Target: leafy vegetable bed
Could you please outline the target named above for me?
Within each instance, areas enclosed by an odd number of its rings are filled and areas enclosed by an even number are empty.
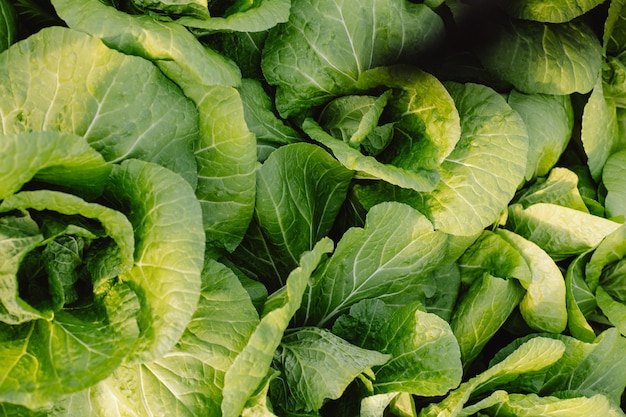
[[[0,0],[0,347],[0,415],[5,416],[549,416],[625,416],[626,369],[626,0],[407,1],[403,0],[153,0],[114,1],[82,0]]]

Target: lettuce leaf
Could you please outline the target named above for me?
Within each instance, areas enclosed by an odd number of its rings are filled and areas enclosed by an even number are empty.
[[[331,0],[314,1],[308,0],[294,0],[292,5],[289,21],[271,30],[263,51],[262,66],[265,77],[270,84],[277,86],[276,103],[279,113],[284,117],[294,115],[326,102],[332,98],[355,91],[355,84],[362,72],[372,68],[392,63],[407,55],[427,50],[435,44],[443,31],[443,23],[440,17],[426,5],[407,2],[377,1],[362,1],[357,4],[347,3]]]
[[[198,130],[191,144],[197,180],[196,194],[202,206],[204,227],[208,243],[220,249],[233,250],[240,242],[245,232],[253,212],[255,195],[255,170],[256,156],[254,135],[249,131],[245,121],[242,101],[235,87],[241,82],[240,71],[231,61],[203,45],[184,27],[174,23],[156,21],[148,16],[132,16],[96,1],[78,2],[71,0],[55,0],[54,4],[59,14],[71,27],[93,34],[109,46],[128,54],[141,56],[152,61],[162,72],[179,86],[187,97],[195,103],[198,119],[191,120]],[[179,118],[188,119],[193,110]],[[179,120],[172,125],[180,124]]]
[[[379,299],[366,299],[353,305],[348,314],[339,317],[333,326],[333,332],[362,347],[392,355],[387,362],[373,368],[375,378],[373,385],[375,394],[401,392],[424,396],[436,396],[445,394],[451,389],[456,388],[461,381],[463,371],[458,343],[448,323],[434,314],[423,311],[422,303],[413,303],[397,308],[391,308]]]
[[[409,204],[430,219],[438,231],[461,236],[473,236],[495,222],[506,208],[524,177],[528,152],[528,138],[525,125],[519,115],[491,88],[475,84],[446,83],[446,87],[454,100],[461,118],[461,138],[452,152],[446,158],[438,169],[440,180],[431,192],[418,192],[393,187],[383,183],[355,185],[356,194],[363,205],[369,207],[382,201],[393,200]]]
[[[108,48],[98,39],[74,30],[60,27],[50,27],[14,45],[0,55],[0,95],[5,98],[0,103],[0,115],[3,134],[49,130],[72,133],[85,137],[91,146],[108,161],[117,162],[130,157],[157,163],[180,174],[195,188],[197,181],[197,169],[192,147],[198,136],[197,112],[191,102],[150,62],[140,58],[126,55]]]
[[[377,298],[392,304],[402,304],[410,300],[420,299],[433,290],[433,285],[428,274],[441,264],[454,259],[459,255],[451,236],[445,233],[434,230],[432,224],[419,212],[404,204],[393,202],[386,202],[373,207],[368,212],[365,226],[361,228],[352,228],[347,231],[339,242],[331,258],[314,273],[311,283],[304,298],[303,307],[297,317],[297,323],[320,326],[329,324],[341,314],[347,311],[355,303],[366,298]]]
[[[575,20],[557,24],[551,24],[526,20],[502,19],[489,36],[492,41],[485,45],[479,52],[480,60],[486,68],[497,76],[513,84],[517,90],[528,94],[536,93],[562,95],[576,93],[588,93],[593,89],[602,67],[602,47],[599,40],[590,27],[583,20]]]

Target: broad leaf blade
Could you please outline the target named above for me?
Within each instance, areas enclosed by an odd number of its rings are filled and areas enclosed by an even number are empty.
[[[397,308],[388,308],[382,301],[375,299],[366,299],[352,306],[349,314],[339,317],[333,326],[333,332],[362,347],[392,355],[385,364],[374,368],[375,378],[373,385],[376,393],[405,392],[422,396],[432,396],[443,395],[461,383],[462,371],[460,351],[457,341],[448,323],[434,314],[422,311],[420,303],[413,303]]]
[[[179,24],[192,28],[196,32],[200,34],[207,33],[212,33],[220,31],[227,32],[235,31],[242,32],[260,32],[270,29],[275,26],[288,20],[291,3],[291,0],[260,0],[262,1],[245,2],[253,6],[242,10],[238,10],[225,16],[216,16],[200,18],[191,16],[184,16],[175,20]]]
[[[352,304],[364,299],[377,297],[386,302],[398,303],[419,297],[429,292],[432,287],[428,273],[454,256],[450,236],[442,232],[433,230],[432,224],[421,214],[407,205],[394,202],[387,202],[373,207],[368,213],[365,228],[352,228],[344,234],[331,258],[314,275],[312,284],[306,296],[305,308],[297,315],[300,323],[323,325],[331,322],[340,314],[347,311]]]
[[[277,85],[277,108],[283,117],[298,114],[311,107],[322,104],[334,97],[354,91],[354,85],[360,74],[367,69],[394,63],[404,56],[428,49],[442,35],[443,25],[441,19],[426,5],[401,2],[366,0],[356,4],[330,0],[317,1],[305,0],[292,1],[291,14],[287,23],[272,29],[263,52],[262,67],[266,78],[270,84]]]
[[[320,147],[304,143],[283,146],[273,152],[257,172],[257,195],[255,211],[255,221],[271,249],[270,253],[264,254],[266,248],[256,239],[245,240],[235,254],[243,265],[251,265],[260,279],[273,291],[284,285],[284,279],[297,265],[302,253],[312,249],[315,243],[328,234],[343,202],[353,173],[345,168]],[[258,259],[281,267],[278,280],[271,279],[271,275],[262,269],[253,268]],[[252,263],[249,253],[257,253]]]
[[[620,141],[620,136],[616,106],[614,98],[607,96],[604,92],[606,85],[599,77],[592,91],[588,101],[584,108],[582,119],[582,123],[581,138],[587,158],[587,163],[592,176],[596,181],[601,178],[602,170],[609,156],[619,149]]]
[[[0,140],[0,200],[18,191],[22,186],[33,178],[71,190],[75,193],[90,198],[98,197],[102,192],[112,167],[106,164],[102,155],[89,146],[85,139],[74,134],[55,132],[32,132],[27,133],[4,135]]]
[[[98,39],[77,31],[60,27],[50,27],[14,45],[0,56],[0,95],[5,98],[0,102],[0,117],[2,121],[2,134],[49,130],[73,133],[85,137],[91,146],[100,152],[106,160],[118,162],[128,158],[136,158],[160,164],[178,173],[194,186],[197,180],[196,165],[192,147],[198,136],[197,113],[192,103],[150,62],[138,57],[129,56],[108,48]]]
[[[562,23],[568,22],[584,14],[604,2],[604,0],[570,0],[566,1],[554,0],[510,0],[502,3],[502,6],[507,13],[513,17],[520,19],[532,20],[541,22]]]
[[[520,91],[527,93],[538,93],[560,95],[570,94],[575,92],[584,93],[591,91],[601,71],[602,59],[602,48],[597,37],[590,27],[581,21],[570,22],[554,25],[522,20],[510,20],[503,23],[495,33],[491,34],[492,43],[480,51],[481,60],[485,67],[501,78],[511,83]]]
[[[314,140],[329,148],[335,157],[348,169],[356,171],[367,177],[375,179],[379,179],[391,184],[401,187],[421,191],[428,191],[433,189],[436,185],[439,179],[437,171],[418,168],[405,169],[405,168],[391,164],[382,163],[372,156],[362,154],[360,151],[352,147],[348,144],[331,136],[319,126],[313,119],[307,118],[304,122],[302,127],[305,132]]]
[[[138,293],[141,305],[139,320],[141,334],[130,361],[139,362],[152,361],[159,358],[171,349],[179,339],[193,314],[199,299],[205,244],[205,237],[201,224],[201,209],[191,187],[179,176],[160,166],[137,160],[128,160],[117,166],[112,173],[106,194],[127,215],[135,230],[135,264],[131,270],[120,277]]]
[[[514,204],[509,207],[507,224],[507,228],[535,243],[550,255],[554,260],[561,260],[584,252],[597,246],[603,238],[620,227],[620,223],[577,210],[549,203],[536,203],[524,209],[521,204]]]
[[[383,184],[356,186],[357,194],[364,205],[370,207],[381,201],[394,200],[406,203],[420,211],[432,221],[436,229],[453,235],[470,236],[478,234],[486,227],[494,223],[506,208],[524,177],[528,147],[528,139],[523,121],[496,92],[487,87],[475,84],[462,84],[448,83],[447,87],[457,106],[461,118],[462,136],[452,152],[444,161],[438,170],[440,179],[433,191],[419,193]]]
[[[302,297],[312,273],[325,253],[332,250],[332,240],[325,238],[316,244],[313,250],[302,255],[299,267],[293,270],[286,282],[286,286],[271,296],[266,303],[261,321],[249,338],[248,342],[226,373],[224,383],[222,409],[223,416],[232,417],[238,416],[244,408],[246,403],[269,372],[274,353],[280,342],[287,327],[296,311],[300,308]]]
[[[498,228],[497,233],[516,249],[530,266],[531,280],[528,284],[522,283],[527,291],[520,303],[519,307],[522,315],[529,326],[538,331],[560,333],[565,330],[567,323],[566,290],[564,277],[556,264],[548,254],[535,244],[512,232]]]
[[[202,274],[202,286],[199,304],[185,331],[174,348],[156,361],[134,365],[124,364],[118,368],[112,376],[91,388],[88,393],[79,393],[60,402],[56,408],[65,411],[52,413],[53,417],[77,415],[89,408],[99,415],[134,416],[168,414],[175,410],[181,410],[178,415],[216,417],[221,416],[220,408],[225,374],[237,355],[246,345],[248,338],[259,322],[258,316],[247,294],[232,271],[215,261],[208,259]]]
[[[217,53],[203,46],[190,32],[180,25],[169,22],[160,22],[148,16],[132,15],[119,11],[96,0],[83,1],[69,0],[54,0],[53,3],[58,14],[70,27],[90,34],[103,40],[106,45],[131,55],[138,55],[153,61],[170,78],[180,85],[188,96],[197,102],[199,97],[193,93],[192,87],[196,85],[213,85],[236,86],[240,81],[239,71],[233,64]]]
[[[513,90],[508,97],[508,104],[520,114],[527,128],[529,140],[529,152],[525,176],[526,180],[547,175],[551,168],[556,164],[567,145],[572,135],[574,122],[574,114],[570,96],[564,95],[526,94]]]
[[[382,365],[389,359],[389,355],[355,346],[336,336],[328,330],[314,327],[305,327],[288,334],[283,338],[278,352],[277,361],[284,376],[281,384],[271,387],[271,391],[277,388],[283,409],[293,412],[310,412],[319,410],[327,399],[337,399],[342,395],[349,384],[360,375],[366,372],[376,365]]]
[[[5,372],[0,382],[0,400],[33,408],[50,407],[65,395],[85,389],[106,378],[131,351],[138,334],[136,315],[139,307],[137,297],[126,284],[119,284],[111,289],[102,297],[98,297],[92,305],[87,305],[82,308],[58,312],[52,321],[36,320],[10,329],[4,324],[0,324],[3,336],[0,345],[0,365]]]
[[[605,200],[605,206],[607,217],[619,217],[626,218],[626,151],[622,150],[611,155],[607,160],[602,172],[602,181],[606,188],[607,192]]]

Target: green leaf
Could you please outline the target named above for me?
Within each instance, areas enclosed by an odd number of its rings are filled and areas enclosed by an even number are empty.
[[[454,390],[442,401],[438,403],[433,403],[426,407],[420,412],[419,417],[425,417],[460,416],[464,405],[468,402],[473,394],[477,394],[507,383],[526,373],[531,373],[548,367],[560,359],[565,350],[565,344],[561,341],[543,337],[532,337],[513,351],[500,362],[493,365],[485,371],[469,379]]]
[[[207,240],[212,245],[230,252],[239,244],[246,230],[253,212],[255,195],[255,174],[256,154],[254,136],[247,128],[241,99],[235,88],[241,81],[239,69],[230,61],[204,45],[183,26],[170,22],[158,22],[148,16],[132,16],[96,1],[55,0],[54,4],[60,15],[70,26],[87,32],[101,38],[107,45],[129,54],[136,54],[151,60],[163,73],[180,87],[186,96],[196,104],[199,120],[188,117],[193,111],[179,116],[172,126],[179,126],[182,120],[190,120],[199,131],[193,139],[192,148],[198,180],[196,194],[201,203]]]
[[[585,253],[572,260],[567,269],[565,276],[568,317],[568,328],[571,334],[578,339],[585,342],[591,343],[596,337],[594,330],[587,320],[587,316],[594,312],[597,308],[597,302],[594,294],[589,288],[585,280],[585,266],[589,257],[589,253]]]
[[[398,186],[415,190],[432,190],[438,182],[439,177],[436,171],[420,169],[417,170],[409,169],[380,162],[372,156],[364,155],[358,150],[341,140],[335,138],[331,136],[326,132],[311,118],[307,118],[302,125],[303,130],[314,140],[329,148],[333,154],[346,168],[365,174],[367,177],[379,179]]]
[[[586,13],[604,2],[604,0],[569,0],[565,1],[553,0],[512,0],[501,4],[503,8],[510,16],[520,19],[533,20],[542,22],[563,23],[570,21]]]
[[[16,27],[17,16],[14,8],[11,2],[7,0],[0,0],[0,53],[6,49],[13,43],[14,43],[17,37],[17,25]]]
[[[154,62],[160,70],[182,88],[186,95],[197,103],[202,98],[203,90],[193,92],[198,84],[207,86],[212,85],[235,86],[240,83],[240,73],[235,65],[216,52],[204,46],[187,30],[182,26],[171,22],[156,21],[150,16],[132,15],[119,11],[96,0],[81,1],[75,0],[52,0],[57,13],[70,27],[90,34],[101,39],[108,46],[130,55],[138,55]]]
[[[30,210],[40,212],[45,210],[67,216],[79,216],[86,219],[93,219],[100,224],[106,237],[112,239],[114,247],[108,255],[110,262],[115,263],[113,269],[118,273],[129,271],[133,265],[133,253],[136,243],[133,239],[133,229],[127,218],[122,213],[96,203],[90,203],[76,196],[56,191],[44,190],[23,191],[5,198],[0,205],[0,214],[17,210],[23,211]],[[25,300],[21,299],[23,293],[27,292],[26,288],[22,288],[22,293],[18,293],[18,273],[21,267],[29,281],[36,281],[39,277],[35,271],[19,266],[27,252],[42,244],[48,244],[51,239],[44,240],[37,224],[26,218],[18,219],[4,217],[3,231],[8,234],[2,242],[2,248],[9,261],[3,268],[1,277],[5,290],[0,293],[2,321],[11,324],[18,324],[32,319],[43,318],[51,319],[47,297],[36,294],[29,297],[29,305],[25,305]],[[37,314],[33,308],[40,310]],[[33,302],[39,304],[34,307]]]
[[[199,299],[205,244],[205,238],[202,228],[200,207],[191,187],[179,176],[158,165],[137,160],[127,160],[113,169],[107,189],[106,195],[122,212],[126,213],[135,230],[135,263],[132,269],[119,277],[137,292],[141,305],[141,312],[138,319],[141,333],[130,361],[135,362],[152,361],[159,358],[171,349],[179,339],[193,314]]]
[[[354,187],[362,203],[368,207],[382,201],[395,200],[411,205],[431,220],[437,230],[460,236],[471,236],[479,233],[498,219],[514,195],[524,176],[528,151],[528,140],[524,123],[517,113],[511,109],[503,98],[490,88],[481,85],[449,83],[445,85],[456,103],[461,119],[462,135],[455,148],[438,169],[440,181],[432,192],[418,193],[381,184]]]
[[[559,333],[563,332],[567,325],[566,291],[564,278],[559,268],[549,255],[534,243],[512,232],[499,228],[496,233],[516,249],[528,264],[531,276],[530,282],[526,283],[522,281],[521,284],[526,288],[526,293],[522,299],[519,306],[522,315],[527,324],[535,330],[544,332]]]
[[[599,307],[613,325],[619,330],[622,335],[626,336],[626,305],[622,302],[615,299],[606,291],[601,286],[597,288],[596,294],[597,302]]]
[[[479,52],[483,65],[497,76],[513,84],[518,91],[531,94],[535,93],[559,95],[571,94],[575,92],[586,93],[592,90],[600,74],[602,62],[602,47],[593,30],[582,21],[578,21],[556,24],[551,24],[522,20],[508,20],[501,25],[489,36],[493,41]]]
[[[508,394],[505,398],[499,399],[491,406],[489,415],[496,417],[554,417],[566,414],[570,416],[600,417],[604,416],[619,417],[624,415],[622,411],[610,404],[606,397],[600,394],[589,397],[560,398],[552,396],[543,397],[533,394]]]
[[[517,280],[495,277],[485,272],[482,277],[476,280],[462,296],[459,301],[451,319],[450,326],[459,343],[463,366],[468,367],[500,328],[522,299],[525,292]]]
[[[138,57],[129,56],[108,48],[99,40],[80,32],[60,27],[50,27],[12,46],[0,56],[0,95],[4,98],[0,103],[0,115],[3,134],[49,130],[72,133],[85,137],[91,146],[102,154],[107,161],[118,162],[130,157],[157,163],[178,173],[194,186],[197,180],[196,165],[192,147],[198,135],[197,114],[192,103],[150,62]]]
[[[136,315],[139,307],[137,297],[127,284],[119,283],[109,289],[107,293],[80,307],[57,312],[53,320],[35,320],[12,328],[0,322],[0,365],[5,372],[0,382],[0,401],[23,405],[34,409],[51,406],[64,395],[85,389],[106,378],[131,351],[139,332],[136,320]]]
[[[146,14],[182,16],[193,16],[199,18],[209,18],[210,16],[206,0],[131,0],[132,6]]]
[[[507,222],[507,228],[535,243],[551,256],[555,260],[561,260],[584,252],[597,246],[604,237],[619,228],[620,224],[607,219],[555,204],[543,203],[538,203],[525,208],[518,204],[514,204],[509,207],[509,214]]]
[[[211,33],[219,31],[258,32],[267,30],[275,26],[288,20],[291,4],[291,0],[261,0],[259,1],[246,1],[245,4],[252,4],[253,6],[244,10],[238,10],[225,16],[214,16],[201,18],[203,16],[184,16],[174,21],[180,24],[192,28],[193,31],[199,34]]]
[[[609,156],[619,149],[620,139],[620,134],[615,99],[606,95],[604,91],[606,84],[599,77],[583,110],[582,121],[581,139],[587,158],[587,162],[592,176],[595,181],[599,180],[601,176],[603,168]]]
[[[293,412],[309,412],[319,410],[327,399],[337,399],[342,395],[349,384],[360,375],[370,373],[372,367],[384,364],[391,356],[372,350],[364,349],[351,344],[342,339],[325,329],[314,327],[308,327],[295,330],[285,335],[276,354],[275,363],[279,364],[283,376],[275,381],[276,385],[270,387],[270,392],[277,389],[281,399],[280,403],[284,409]]]
[[[77,415],[89,408],[99,415],[108,415],[115,412],[133,416],[166,414],[174,410],[182,410],[180,416],[221,416],[220,408],[225,374],[243,348],[259,321],[258,316],[247,294],[232,271],[215,261],[208,259],[202,273],[202,285],[198,307],[177,344],[161,358],[153,362],[132,365],[124,364],[116,369],[115,373],[104,381],[90,388],[87,397],[81,400],[79,395],[65,399],[57,407],[65,410],[66,415]],[[53,413],[52,417],[60,417]]]
[[[433,295],[425,299],[424,303],[427,311],[436,314],[443,319],[449,322],[459,294],[460,293],[461,279],[460,271],[457,263],[451,262],[443,265],[431,272],[436,289]]]
[[[606,52],[617,55],[626,48],[626,20],[624,10],[626,7],[626,2],[623,0],[614,0],[610,2],[607,19],[606,18],[603,37],[603,44]]]
[[[508,104],[522,117],[527,129],[529,140],[529,150],[525,176],[526,180],[530,180],[536,177],[547,175],[552,168],[556,164],[567,145],[572,135],[574,122],[574,114],[570,96],[566,95],[525,94],[513,89],[508,97]]]
[[[101,194],[111,169],[110,165],[106,164],[101,154],[91,148],[85,139],[77,135],[50,131],[2,135],[0,139],[0,200],[5,198],[16,192],[26,183],[33,179],[60,186],[88,198],[96,197]]]
[[[260,322],[251,335],[246,345],[226,373],[224,382],[223,399],[221,407],[222,415],[235,417],[239,416],[245,405],[269,371],[274,353],[279,345],[285,331],[294,314],[300,307],[303,295],[312,273],[319,263],[324,254],[332,250],[332,240],[325,238],[318,242],[312,250],[303,254],[300,260],[300,266],[292,271],[287,280],[285,287],[271,295],[266,302],[262,317]]]
[[[382,160],[390,164],[410,169],[436,169],[452,151],[460,139],[461,135],[460,117],[453,99],[442,83],[432,75],[413,67],[397,66],[376,68],[363,72],[358,79],[358,87],[364,90],[385,87],[398,90],[390,101],[390,108],[387,115],[394,123],[394,140],[381,156]]]
[[[607,217],[614,218],[622,217],[626,219],[626,150],[622,150],[614,153],[608,158],[602,172],[602,181],[607,190],[607,194],[605,198],[605,205]]]
[[[567,339],[568,349],[562,359],[549,369],[541,392],[548,393],[569,390],[588,396],[599,394],[605,395],[613,405],[619,406],[626,383],[626,358],[621,354],[626,348],[626,340],[615,327],[604,331],[591,345],[572,338]],[[561,336],[562,340],[568,336]]]
[[[453,253],[450,235],[433,230],[432,224],[421,214],[407,205],[394,202],[387,202],[373,207],[368,213],[364,228],[351,228],[344,234],[331,258],[315,273],[298,318],[299,323],[322,326],[329,323],[342,313],[347,311],[351,305],[361,300],[375,297],[392,304],[401,304],[431,292],[432,286],[428,273],[457,255]]]
[[[525,287],[532,282],[531,270],[527,261],[520,252],[518,248],[513,245],[501,234],[485,230],[466,250],[457,262],[460,271],[463,284],[467,286],[471,285],[476,280],[481,279],[484,274],[488,273],[493,276],[503,278],[514,278],[520,281]]]
[[[255,134],[257,145],[257,157],[259,161],[265,161],[269,155],[274,149],[286,144],[303,141],[302,137],[298,132],[276,116],[271,98],[265,91],[262,85],[258,80],[248,79],[243,79],[241,85],[238,89],[243,103],[245,120],[251,132]]]
[[[18,293],[18,283],[17,276],[20,269],[20,263],[30,251],[38,247],[44,238],[40,231],[37,223],[29,216],[16,217],[12,216],[2,216],[0,220],[0,255],[3,261],[0,267],[0,284],[2,288],[0,295],[0,318],[3,323],[10,324],[17,324],[40,318],[53,318],[50,311],[44,312],[40,311],[21,298]]]
[[[462,366],[458,343],[447,322],[434,314],[423,311],[420,303],[413,303],[397,308],[386,307],[383,302],[377,299],[368,299],[351,306],[349,314],[339,317],[333,326],[333,332],[362,347],[392,355],[386,363],[374,368],[375,378],[373,386],[376,393],[408,392],[415,395],[426,396],[443,395],[460,384],[462,375]]]
[[[287,274],[297,266],[302,253],[312,249],[315,243],[328,234],[343,202],[353,173],[346,169],[321,148],[307,143],[300,143],[283,146],[273,152],[257,173],[257,195],[255,211],[255,219],[269,246],[271,258],[266,261],[281,265],[278,282],[271,280],[263,270],[255,271],[264,282],[273,290],[283,285]],[[260,253],[256,258],[264,259],[263,254],[258,252],[256,240],[243,242],[243,249],[253,253]],[[240,257],[244,265],[250,264],[247,252]]]
[[[202,99],[197,103],[200,114],[200,139],[194,152],[198,163],[198,184],[196,190],[196,195],[202,207],[204,228],[208,243],[217,247],[232,252],[242,240],[253,214],[256,191],[256,150],[254,134],[249,131],[245,121],[242,101],[236,89],[219,85],[209,86],[197,85],[195,90],[204,92]]]
[[[626,257],[626,226],[622,225],[605,237],[595,249],[585,268],[585,279],[592,291],[595,292],[596,288],[605,280],[603,276],[611,266],[617,263]]]
[[[387,104],[392,92],[390,89],[377,97],[368,95],[353,95],[336,98],[326,105],[320,114],[320,124],[334,137],[348,143],[356,149],[360,149],[363,153],[375,156],[387,147],[392,138],[393,128],[393,123],[379,126],[379,120]]]
[[[262,68],[268,83],[277,86],[276,102],[279,113],[284,117],[298,114],[309,108],[323,104],[332,98],[355,91],[355,83],[363,72],[369,69],[394,63],[408,54],[414,55],[432,47],[442,34],[443,26],[441,18],[426,5],[406,2],[364,0],[355,5],[331,0],[314,1],[308,0],[294,0],[288,22],[271,30],[263,51]]]
[[[561,167],[556,167],[551,169],[547,177],[537,178],[535,182],[516,196],[515,202],[521,204],[526,207],[539,203],[548,203],[571,208],[582,212],[589,213],[588,209],[578,187],[579,181],[578,175],[569,169]]]

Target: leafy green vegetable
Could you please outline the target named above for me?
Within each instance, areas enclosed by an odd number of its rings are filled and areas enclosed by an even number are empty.
[[[446,85],[457,106],[461,119],[462,132],[460,141],[438,169],[440,181],[432,192],[418,193],[381,184],[359,186],[358,191],[359,199],[368,207],[382,200],[397,200],[411,205],[429,218],[437,229],[451,234],[467,236],[474,235],[497,220],[514,194],[524,175],[528,150],[528,140],[525,126],[519,115],[510,108],[501,96],[489,88],[475,84],[462,85],[450,83]]]
[[[456,256],[451,244],[452,237],[445,233],[434,230],[432,224],[419,212],[404,204],[392,202],[387,202],[376,206],[369,210],[364,228],[353,228],[347,231],[339,242],[331,258],[313,275],[311,284],[305,296],[304,308],[298,315],[298,323],[321,325],[329,323],[355,303],[361,300],[375,297],[391,304],[401,304],[430,292],[432,285],[427,274],[443,262]]]
[[[286,285],[272,295],[265,304],[261,320],[251,335],[246,345],[226,373],[224,381],[223,398],[221,405],[221,411],[223,416],[238,416],[244,408],[246,402],[270,370],[272,358],[282,339],[283,335],[293,316],[300,307],[310,276],[320,261],[323,254],[332,250],[332,242],[328,239],[323,239],[316,244],[312,251],[305,252],[300,259],[300,266],[293,270],[287,279]]]
[[[525,207],[540,203],[554,204],[587,213],[590,213],[579,188],[579,178],[577,174],[566,168],[558,167],[551,169],[547,177],[536,178],[536,181],[517,194],[515,201]]]
[[[344,200],[353,173],[345,168],[319,147],[304,142],[281,147],[271,154],[257,172],[257,201],[254,218],[244,239],[233,255],[235,262],[273,291],[283,286],[288,275],[298,264],[301,254],[313,248],[314,244],[329,233]]]
[[[570,96],[564,95],[559,96],[540,94],[526,94],[513,90],[508,97],[508,104],[520,114],[527,128],[529,140],[529,150],[525,176],[527,180],[537,177],[545,176],[558,161],[570,140],[573,128],[574,116]],[[544,128],[550,126],[548,130]]]
[[[256,154],[253,136],[246,126],[241,98],[233,87],[240,83],[240,72],[234,64],[214,51],[197,42],[196,38],[180,25],[155,21],[147,16],[130,16],[96,1],[78,2],[74,0],[54,0],[61,16],[74,28],[88,32],[100,38],[108,45],[126,53],[141,56],[153,61],[163,73],[176,83],[195,104],[198,114],[194,126],[199,129],[196,137],[190,142],[196,167],[197,183],[196,194],[202,205],[205,231],[209,242],[217,247],[232,251],[242,239],[252,214],[255,194],[255,169]]]
[[[355,91],[355,83],[364,71],[396,62],[405,56],[429,49],[439,40],[443,30],[443,20],[426,5],[407,2],[377,1],[362,1],[357,4],[339,2],[335,0],[312,1],[308,0],[293,0],[288,22],[271,31],[264,48],[262,63],[263,73],[270,84],[277,85],[276,102],[278,110],[283,117],[298,114],[309,108],[322,104],[334,97]]]
[[[270,388],[280,390],[280,395],[284,396],[283,403],[286,410],[310,412],[317,410],[323,405],[325,399],[337,399],[342,395],[348,385],[357,377],[362,374],[367,374],[372,366],[385,364],[389,356],[373,350],[369,351],[350,344],[327,330],[314,327],[300,329],[285,335],[280,347],[276,353],[276,361],[285,374],[285,378],[280,378],[276,381],[281,382]]]
[[[566,296],[565,282],[559,268],[549,255],[538,246],[516,234],[500,228],[497,233],[502,237],[518,251],[528,264],[531,275],[530,283],[521,282],[527,291],[519,306],[522,315],[528,325],[536,330],[545,332],[560,333],[564,331],[567,323]]]
[[[0,83],[0,93],[4,98],[0,104],[3,134],[48,130],[72,133],[85,137],[91,146],[102,154],[106,160],[116,162],[128,158],[136,158],[160,164],[182,175],[194,187],[197,181],[196,162],[193,153],[193,144],[198,135],[197,114],[189,100],[148,61],[111,50],[97,39],[70,29],[54,27],[47,28],[7,50],[0,57],[0,68],[3,74]],[[70,96],[71,101],[62,100]]]
[[[621,216],[626,219],[626,185],[624,182],[624,168],[626,160],[626,151],[620,151],[611,155],[607,160],[602,172],[602,181],[607,190],[605,201],[607,216],[615,218]]]
[[[115,410],[131,415],[156,414],[174,409],[186,409],[188,415],[219,415],[225,374],[237,355],[244,347],[250,335],[260,320],[249,298],[234,274],[226,267],[214,261],[206,263],[202,276],[202,285],[198,307],[180,339],[172,350],[156,361],[132,365],[125,364],[117,368],[113,375],[91,388],[90,392],[84,391],[63,399],[54,409],[52,416],[81,414],[86,408],[98,414],[105,415]],[[143,400],[137,402],[130,399],[138,397]],[[223,334],[230,334],[224,339]]]
[[[524,290],[517,280],[509,279],[493,276],[486,272],[470,286],[459,302],[451,319],[450,326],[459,343],[463,365],[467,367],[478,355],[500,328],[522,299],[524,295]]]
[[[601,71],[602,59],[602,46],[589,26],[583,21],[569,21],[558,24],[549,24],[524,20],[506,20],[497,25],[490,37],[493,41],[480,52],[481,60],[485,67],[513,85],[520,91],[526,93],[536,93],[560,95],[571,94],[575,92],[586,93],[592,90]]]
[[[570,21],[582,15],[604,2],[600,0],[577,0],[562,2],[550,0],[549,1],[527,0],[514,0],[501,4],[507,13],[514,17],[521,19],[533,20],[542,22],[561,23]]]
[[[540,337],[534,337],[521,345],[500,362],[494,365],[484,372],[461,384],[458,388],[454,390],[441,402],[432,404],[421,411],[419,417],[438,416],[452,416],[461,415],[462,409],[472,395],[485,390],[489,387],[496,387],[500,384],[505,384],[521,375],[546,368],[560,359],[565,350],[565,346],[561,341]]]
[[[114,168],[105,195],[116,206],[126,213],[135,230],[135,264],[131,270],[121,276],[138,294],[142,309],[138,317],[141,333],[131,358],[134,362],[158,359],[174,346],[194,312],[200,292],[200,273],[202,269],[205,239],[203,230],[198,227],[201,222],[201,210],[191,188],[181,181],[180,177],[161,167],[130,160]],[[177,311],[170,309],[171,305],[186,306]]]
[[[538,245],[554,259],[559,260],[582,253],[597,246],[603,238],[620,227],[619,223],[573,209],[549,203],[538,203],[525,208],[518,204],[510,205],[509,210],[508,225],[513,231]]]
[[[601,170],[610,154],[618,150],[619,138],[618,117],[613,98],[604,94],[605,83],[599,78],[585,107],[582,120],[583,126],[581,133],[582,137],[582,141],[588,158],[588,163],[591,174],[596,181],[601,175]]]
[[[228,9],[224,15],[220,16],[184,16],[176,20],[180,24],[191,28],[196,32],[200,34],[218,31],[262,32],[288,20],[291,3],[290,0],[257,0],[255,1],[238,1]]]
[[[419,302],[396,308],[389,308],[379,299],[366,299],[352,306],[348,315],[340,316],[333,326],[333,332],[362,347],[372,349],[392,355],[389,360],[374,369],[375,380],[373,386],[376,393],[408,392],[415,395],[428,396],[442,395],[460,383],[462,374],[462,368],[458,344],[447,322],[433,314],[422,311]]]
[[[8,48],[15,40],[17,36],[16,19],[16,13],[12,4],[12,3],[7,0],[2,0],[0,3],[0,52]]]
[[[512,0],[507,2],[446,0],[105,0],[0,0],[0,370],[0,415],[32,417],[107,416],[264,416],[369,417],[626,416],[626,247],[624,161],[626,138],[626,0]]]
[[[262,162],[266,160],[270,153],[279,147],[290,143],[299,142],[303,140],[298,132],[275,115],[272,99],[265,91],[262,85],[258,80],[248,79],[243,79],[241,84],[238,89],[243,103],[245,120],[250,130],[256,136],[257,156],[258,160]]]
[[[86,140],[73,134],[49,131],[12,134],[3,135],[0,145],[0,199],[3,199],[18,191],[26,183],[34,179],[46,183],[58,186],[87,198],[99,197],[103,191],[112,167],[106,163],[102,155],[89,146]]]

